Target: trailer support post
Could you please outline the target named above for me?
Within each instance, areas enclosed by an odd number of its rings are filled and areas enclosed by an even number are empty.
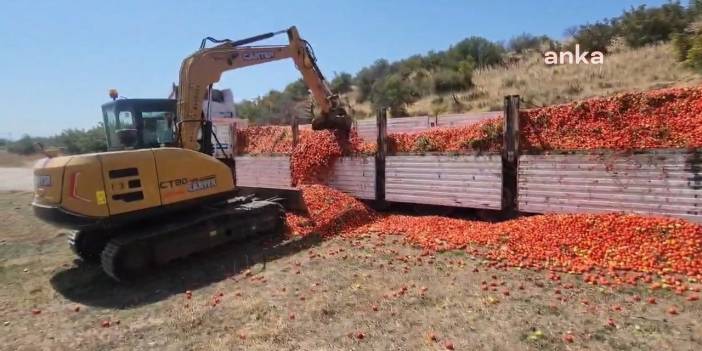
[[[502,162],[502,209],[504,214],[509,217],[517,216],[518,212],[518,184],[517,179],[518,175],[519,147],[519,101],[520,99],[518,95],[512,95],[504,97],[504,124],[503,139]]]
[[[387,142],[387,110],[384,108],[378,108],[376,118],[377,126],[377,149],[375,157],[375,204],[380,208],[386,207],[385,196],[385,175],[386,155],[388,151]]]
[[[293,147],[297,146],[297,145],[299,141],[299,125],[298,118],[294,115],[292,115],[291,118],[292,139],[293,143]]]

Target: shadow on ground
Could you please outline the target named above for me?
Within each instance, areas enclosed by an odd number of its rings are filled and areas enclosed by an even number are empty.
[[[99,265],[80,264],[56,273],[51,279],[51,284],[55,290],[69,300],[90,306],[126,309],[161,301],[175,294],[182,293],[187,290],[194,290],[226,279],[255,265],[273,261],[317,245],[322,239],[316,235],[298,239],[288,240],[281,236],[235,243],[191,256],[168,264],[134,282],[128,284],[115,282],[104,273]]]

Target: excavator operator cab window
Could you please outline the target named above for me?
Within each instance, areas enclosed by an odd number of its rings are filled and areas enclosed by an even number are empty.
[[[119,111],[118,118],[118,126],[116,130],[117,138],[120,144],[126,148],[132,148],[137,145],[138,137],[138,132],[136,128],[135,128],[133,115],[131,111]]]
[[[141,112],[142,130],[142,142],[145,147],[159,147],[162,145],[168,145],[174,143],[174,138],[173,127],[175,116],[172,112],[164,111],[147,111]]]
[[[121,99],[102,105],[104,125],[109,149],[116,150],[150,148],[166,146],[172,146],[175,142],[175,117],[176,107],[175,100],[165,99]]]

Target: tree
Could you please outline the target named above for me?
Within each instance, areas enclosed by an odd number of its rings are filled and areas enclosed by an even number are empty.
[[[95,126],[87,130],[81,129],[71,129],[63,130],[60,134],[49,137],[32,137],[28,135],[24,135],[19,140],[9,143],[7,149],[11,152],[21,154],[31,154],[36,152],[35,144],[40,143],[46,147],[58,147],[63,149],[67,154],[79,154],[106,151],[107,149],[106,136],[102,122]]]
[[[306,84],[303,79],[299,79],[294,82],[287,85],[282,93],[286,95],[285,98],[289,98],[290,100],[297,101],[302,101],[307,99],[309,95],[309,90]]]
[[[522,53],[529,50],[539,51],[537,52],[546,51],[554,47],[556,42],[546,35],[536,36],[527,33],[523,33],[510,39],[507,45],[507,48],[512,51],[518,53]]]
[[[692,46],[691,42],[695,35],[688,35],[684,33],[677,33],[672,36],[672,43],[675,53],[677,61],[684,61],[687,59],[687,55]]]
[[[702,35],[697,35],[692,38],[690,42],[690,47],[688,51],[687,51],[685,63],[694,69],[698,71],[702,72]]]
[[[458,63],[456,71],[460,74],[463,83],[465,89],[469,88],[473,86],[472,79],[472,75],[475,68],[475,63],[472,58],[468,58]]]
[[[51,143],[64,149],[64,151],[70,154],[77,154],[106,151],[107,150],[106,137],[102,121],[96,126],[88,130],[78,129],[67,129],[62,131],[58,136],[54,137],[55,141]]]
[[[690,22],[690,18],[687,14],[685,8],[678,3],[668,3],[659,7],[647,8],[643,5],[625,12],[616,20],[616,29],[619,35],[623,37],[629,46],[634,47],[639,47],[658,42],[670,40],[672,35],[684,31],[687,26]]]
[[[304,80],[299,79],[285,86],[283,91],[272,90],[263,96],[253,100],[243,100],[235,105],[240,117],[247,119],[258,124],[283,123],[287,123],[291,115],[298,114],[296,110],[297,106],[309,99],[309,90]]]
[[[447,56],[449,60],[448,65],[451,66],[470,57],[476,65],[479,68],[498,64],[502,62],[502,56],[505,52],[503,47],[484,38],[474,36],[461,41],[452,47],[447,52]]]
[[[343,94],[347,93],[351,91],[352,87],[353,78],[351,74],[345,72],[341,72],[340,74],[335,75],[331,82],[331,87],[332,91],[338,94]]]
[[[8,151],[14,153],[23,155],[27,155],[31,154],[35,152],[34,141],[29,135],[25,134],[18,140],[10,143],[7,148]]]
[[[438,71],[434,74],[434,88],[436,92],[440,94],[459,91],[467,89],[470,85],[466,81],[465,76],[457,71],[445,69]]]
[[[236,110],[239,117],[246,119],[253,122],[261,120],[263,116],[263,112],[261,108],[257,105],[255,101],[245,99],[240,102],[236,104]]]
[[[604,21],[591,24],[582,25],[573,29],[569,30],[574,40],[566,47],[572,52],[574,45],[578,44],[580,47],[580,51],[590,51],[588,52],[599,51],[605,53],[607,52],[607,48],[617,33],[612,21],[605,19]]]
[[[434,84],[431,72],[425,69],[420,68],[407,76],[406,80],[407,84],[411,85],[415,92],[421,96],[429,95],[434,92]]]
[[[384,59],[378,59],[371,66],[365,67],[356,74],[355,81],[356,86],[358,86],[359,90],[358,102],[363,102],[369,99],[375,83],[390,72],[390,65],[388,61]]]
[[[420,95],[415,91],[411,85],[407,84],[399,75],[394,74],[384,79],[379,81],[374,84],[372,89],[371,102],[375,108],[390,108],[393,117],[406,116],[407,112],[406,108],[408,104],[416,102]]]
[[[694,19],[701,14],[702,14],[702,0],[689,0],[689,3],[687,11],[688,11],[688,16],[692,19]]]

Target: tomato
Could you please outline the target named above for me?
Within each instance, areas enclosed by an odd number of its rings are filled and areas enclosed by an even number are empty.
[[[574,342],[574,337],[571,333],[567,333],[563,335],[563,338],[564,342],[570,343]]]

